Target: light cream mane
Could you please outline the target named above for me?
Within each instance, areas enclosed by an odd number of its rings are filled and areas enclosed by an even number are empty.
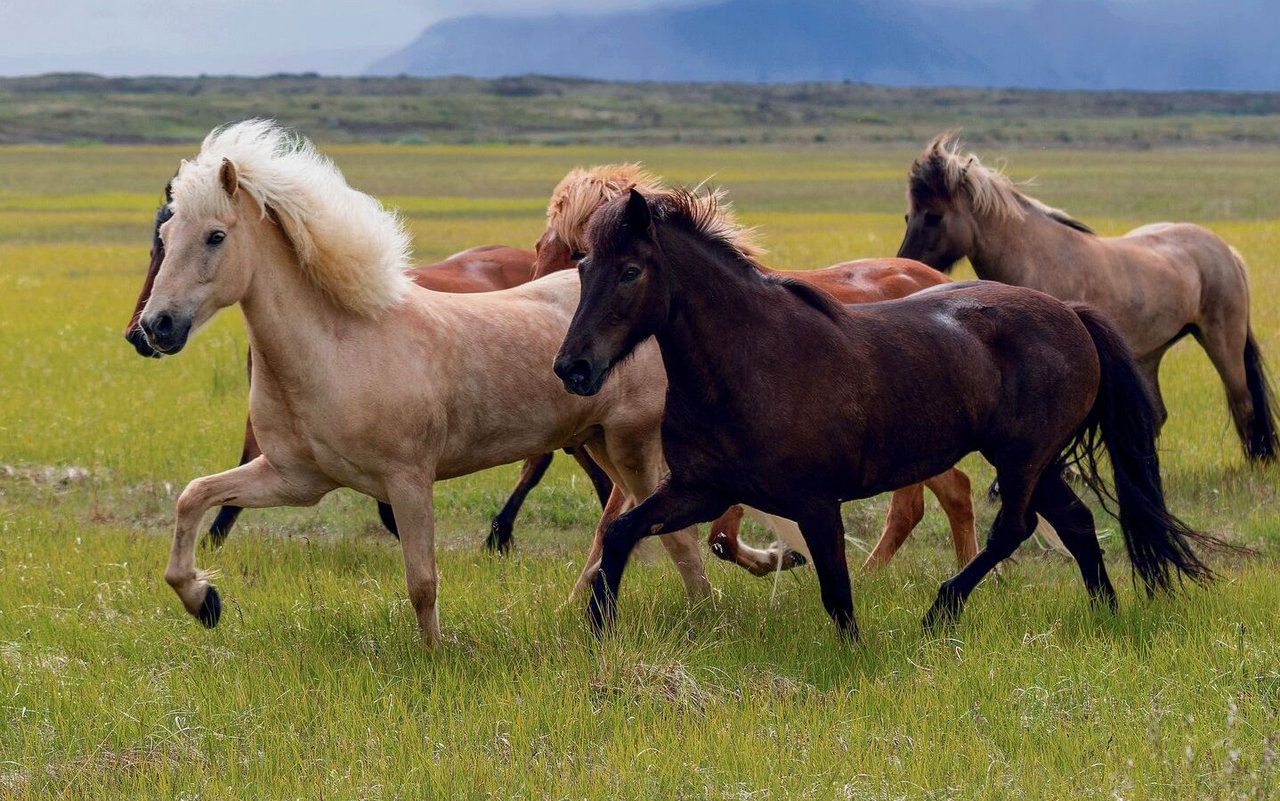
[[[572,251],[584,251],[587,222],[595,211],[607,202],[634,187],[644,195],[665,191],[664,182],[637,163],[620,163],[571,170],[557,185],[553,191],[547,210],[547,227]]]
[[[1028,208],[1036,210],[1067,226],[1089,233],[1091,229],[1062,210],[1050,206],[1022,192],[1013,181],[999,170],[982,164],[977,155],[971,152],[962,154],[958,132],[946,131],[934,137],[912,164],[909,174],[909,192],[915,194],[944,192],[946,197],[967,196],[975,216],[991,216],[995,218],[1022,221]]]
[[[411,240],[398,215],[383,208],[376,199],[350,187],[332,161],[318,153],[311,142],[269,120],[250,120],[215,129],[206,137],[196,159],[183,163],[173,183],[175,215],[186,209],[195,215],[228,217],[234,210],[219,177],[224,159],[233,163],[240,190],[248,193],[267,215],[270,211],[294,247],[305,275],[337,303],[361,315],[372,316],[402,300],[412,281],[403,272],[410,267]]]

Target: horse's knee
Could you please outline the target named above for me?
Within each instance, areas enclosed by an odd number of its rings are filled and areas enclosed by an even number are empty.
[[[189,483],[180,495],[176,504],[176,513],[180,519],[196,514],[201,514],[208,506],[207,482],[205,478],[197,478]]]

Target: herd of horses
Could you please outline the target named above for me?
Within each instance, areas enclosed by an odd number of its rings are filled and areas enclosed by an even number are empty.
[[[924,488],[936,495],[950,522],[959,572],[943,583],[923,622],[931,628],[955,619],[974,587],[1032,533],[1040,516],[1053,526],[1097,603],[1116,605],[1091,514],[1064,474],[1069,466],[1115,508],[1134,573],[1150,593],[1213,578],[1196,550],[1228,545],[1181,522],[1166,506],[1155,443],[1166,413],[1157,382],[1160,360],[1187,333],[1199,341],[1223,379],[1234,424],[1250,461],[1273,461],[1277,447],[1275,405],[1249,320],[1248,281],[1240,255],[1207,229],[1187,224],[1154,224],[1112,239],[1037,201],[944,134],[931,141],[909,169],[906,233],[896,258],[856,260],[810,271],[771,270],[718,191],[675,189],[633,164],[572,170],[552,193],[545,231],[532,251],[500,246],[474,247],[435,265],[410,266],[411,242],[399,218],[347,181],[311,143],[269,121],[252,120],[215,129],[171,180],[155,220],[150,269],[125,335],[142,356],[174,355],[221,307],[241,305],[249,336],[250,410],[240,466],[190,482],[179,498],[166,578],[189,612],[210,628],[219,622],[222,600],[195,558],[200,521],[211,507],[222,506],[208,534],[221,544],[242,508],[314,504],[334,488],[349,487],[377,499],[382,521],[401,541],[408,591],[424,643],[439,642],[433,482],[524,459],[519,482],[492,526],[486,545],[506,551],[518,508],[560,448],[572,453],[592,482],[604,509],[577,585],[597,632],[612,625],[623,569],[639,540],[658,534],[695,602],[710,594],[694,525],[711,521],[711,552],[759,575],[812,563],[825,608],[843,635],[857,637],[840,503],[892,491],[882,534],[864,567],[887,563],[922,517]],[[976,451],[995,467],[1001,503],[985,544],[978,548],[969,480],[954,464]],[[779,542],[759,550],[737,538],[744,513],[764,524]],[[963,256],[984,281],[952,282],[943,274]],[[1101,453],[1112,466],[1110,487],[1099,476]]]

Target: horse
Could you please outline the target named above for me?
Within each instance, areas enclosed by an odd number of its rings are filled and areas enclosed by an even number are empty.
[[[579,279],[571,272],[497,292],[459,294],[419,288],[408,273],[409,237],[399,218],[347,183],[334,164],[305,139],[268,120],[250,120],[214,129],[173,180],[172,216],[159,229],[165,255],[139,320],[150,345],[161,355],[176,355],[219,309],[238,303],[244,313],[252,356],[250,413],[263,455],[233,469],[191,481],[180,495],[165,578],[188,612],[208,628],[218,624],[223,603],[208,574],[195,566],[196,530],[209,507],[226,503],[248,508],[313,505],[334,489],[345,486],[390,504],[399,527],[408,593],[423,642],[430,647],[440,641],[432,490],[435,482],[571,445],[585,447],[631,503],[652,492],[665,471],[660,440],[664,374],[656,346],[641,347],[610,390],[591,400],[568,395],[549,368],[577,303]],[[689,530],[662,537],[692,600],[711,595],[694,532]]]
[[[483,245],[459,252],[438,263],[415,267],[407,272],[418,286],[438,291],[461,293],[496,291],[519,285],[530,280],[534,253],[528,250],[499,245]],[[524,459],[518,480],[509,497],[491,523],[484,547],[503,554],[510,548],[515,520],[529,492],[542,480],[554,457],[551,452]],[[164,257],[164,246],[159,234],[160,227],[172,216],[172,187],[168,183],[165,188],[165,202],[157,211],[155,216],[149,267],[132,315],[125,328],[125,338],[141,356],[155,358],[160,356],[149,344],[139,324],[141,312],[150,295],[155,278]],[[614,486],[606,474],[581,448],[566,448],[586,473],[603,508]],[[221,547],[242,511],[239,506],[222,506],[208,530],[209,541],[215,547]],[[261,454],[251,420],[247,416],[240,465],[245,464]],[[378,501],[379,516],[386,530],[398,536],[396,524],[390,506]],[[252,355],[247,358],[247,371],[252,375]]]
[[[571,170],[554,189],[547,208],[547,226],[535,245],[534,278],[575,267],[585,248],[585,233],[590,216],[609,200],[634,188],[643,194],[664,191],[664,181],[635,163],[619,163]],[[887,564],[924,515],[924,485],[934,493],[948,519],[957,563],[962,567],[978,552],[970,483],[966,474],[954,467],[922,483],[894,490],[881,535],[862,566],[869,570]],[[842,303],[864,303],[901,297],[950,281],[925,265],[904,258],[852,260],[816,270],[785,271],[762,267],[767,273],[799,280],[824,289]],[[792,550],[754,549],[739,539],[739,527],[744,511],[736,505],[712,523],[707,541],[715,556],[738,564],[759,577],[805,563],[803,541],[792,536]],[[752,256],[763,252],[753,245]],[[774,528],[784,523],[774,520]]]
[[[736,502],[798,521],[816,572],[825,608],[843,636],[857,637],[839,504],[934,476],[977,450],[997,469],[1003,501],[982,551],[941,587],[923,622],[930,631],[957,618],[974,587],[1031,534],[1039,512],[1051,523],[1078,564],[1091,600],[1111,608],[1117,604],[1089,511],[1062,476],[1061,464],[1075,452],[1086,475],[1098,487],[1097,451],[1104,446],[1112,464],[1120,524],[1134,570],[1149,592],[1172,589],[1176,578],[1206,583],[1214,576],[1191,545],[1215,541],[1172,516],[1165,503],[1155,445],[1156,411],[1134,358],[1106,317],[1084,305],[1071,306],[1034,290],[983,281],[936,287],[899,300],[845,306],[809,284],[763,272],[744,246],[744,231],[716,212],[716,196],[673,191],[649,196],[633,190],[600,208],[588,228],[580,301],[553,368],[568,392],[583,396],[609,390],[613,372],[643,341],[656,337],[669,381],[661,438],[670,472],[652,495],[608,525],[587,611],[597,634],[614,625],[618,587],[629,553],[642,538],[710,520]]]
[[[943,132],[928,143],[909,169],[906,229],[897,255],[919,260],[947,273],[960,257],[968,257],[979,278],[1033,288],[1064,300],[1088,302],[1111,319],[1133,352],[1155,400],[1159,425],[1168,417],[1157,377],[1164,354],[1189,333],[1200,343],[1224,383],[1231,415],[1248,460],[1273,462],[1277,454],[1276,411],[1261,352],[1250,326],[1248,277],[1240,253],[1206,228],[1185,222],[1144,225],[1118,237],[1099,237],[1088,225],[1020,191],[1007,176],[983,165],[975,154],[962,155],[956,132]]]

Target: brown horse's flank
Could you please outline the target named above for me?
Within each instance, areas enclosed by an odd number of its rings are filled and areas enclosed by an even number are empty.
[[[986,545],[969,565],[943,584],[924,622],[930,627],[956,616],[978,582],[1032,533],[1037,512],[1050,521],[1077,562],[1090,596],[1108,606],[1116,603],[1089,512],[1062,477],[1060,467],[1071,446],[1108,448],[1115,475],[1121,526],[1134,568],[1148,589],[1168,588],[1180,575],[1205,582],[1211,575],[1187,544],[1207,538],[1178,521],[1165,509],[1155,448],[1155,411],[1130,354],[1108,323],[1089,309],[1073,309],[1041,293],[987,282],[942,287],[885,303],[845,306],[802,284],[764,274],[735,247],[731,233],[701,229],[687,193],[665,193],[649,199],[636,192],[605,205],[592,221],[579,305],[554,366],[568,390],[582,395],[599,391],[612,366],[648,336],[656,336],[669,379],[662,440],[671,473],[654,494],[608,527],[589,609],[597,629],[613,620],[619,581],[630,551],[641,538],[710,519],[735,502],[799,521],[819,579],[824,606],[842,632],[856,635],[839,504],[934,476],[974,450],[994,464],[1004,495]]]

